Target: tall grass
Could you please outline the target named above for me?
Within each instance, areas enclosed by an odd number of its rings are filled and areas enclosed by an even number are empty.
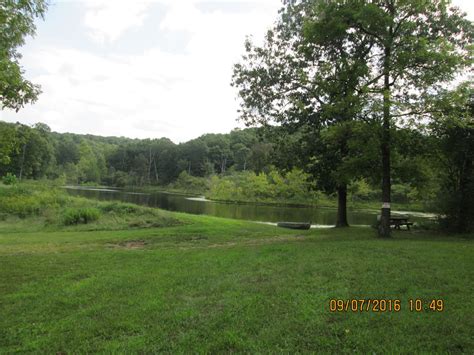
[[[0,220],[4,221],[12,217],[25,219],[25,223],[30,223],[34,219],[36,224],[42,224],[51,228],[61,228],[66,227],[108,230],[113,229],[126,229],[132,227],[157,227],[181,224],[182,222],[168,212],[153,208],[118,202],[104,202],[78,197],[69,196],[66,191],[54,184],[48,184],[44,182],[23,182],[13,186],[0,185]],[[88,225],[79,227],[78,225]]]
[[[24,218],[31,215],[39,215],[43,211],[49,208],[53,208],[56,209],[65,206],[72,199],[63,192],[56,189],[52,189],[46,186],[42,187],[36,187],[20,184],[22,185],[5,186],[0,185],[0,213],[16,215],[21,218]]]

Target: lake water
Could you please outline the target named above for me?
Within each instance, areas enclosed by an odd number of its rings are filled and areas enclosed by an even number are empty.
[[[68,194],[106,201],[115,200],[160,208],[171,211],[176,211],[194,214],[202,214],[228,218],[265,222],[276,222],[281,221],[304,222],[311,221],[313,225],[326,226],[334,225],[336,221],[336,209],[319,207],[296,207],[249,204],[226,203],[211,201],[201,198],[163,192],[147,193],[141,193],[111,188],[102,188],[67,186]],[[374,223],[378,212],[366,210],[348,210],[348,222],[352,225],[370,225]],[[416,213],[409,218],[413,221],[423,220],[426,216]]]

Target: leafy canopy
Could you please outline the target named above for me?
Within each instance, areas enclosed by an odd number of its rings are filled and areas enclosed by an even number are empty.
[[[19,62],[21,55],[17,49],[24,44],[26,36],[35,36],[36,27],[34,22],[35,18],[39,17],[43,18],[47,8],[47,2],[43,0],[2,0],[0,3],[0,109],[7,108],[13,109],[17,111],[26,104],[31,102],[35,102],[41,91],[39,86],[32,83],[23,77],[24,72]]]

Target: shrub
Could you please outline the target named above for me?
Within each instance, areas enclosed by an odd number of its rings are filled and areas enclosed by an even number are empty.
[[[194,193],[203,193],[209,189],[208,183],[209,185],[208,179],[202,177],[198,177],[189,175],[186,171],[182,171],[179,175],[173,187],[187,192]]]
[[[2,179],[3,184],[8,185],[15,185],[17,183],[17,179],[16,176],[10,173],[7,173]]]
[[[63,214],[63,222],[65,225],[69,225],[78,224],[80,221],[80,214],[78,210],[79,209],[75,209],[69,208],[70,209],[66,209]]]
[[[66,225],[75,225],[81,223],[88,224],[86,223],[92,222],[99,219],[100,215],[100,211],[96,208],[69,208],[64,211],[63,216],[63,223]]]
[[[3,195],[0,200],[0,213],[13,214],[23,218],[29,215],[36,214],[40,212],[41,207],[38,200],[34,196],[21,194],[20,193],[16,195],[14,194],[1,194]]]
[[[348,185],[348,191],[350,195],[350,197],[353,202],[356,201],[368,201],[372,199],[375,199],[379,196],[374,196],[374,192],[368,183],[363,179],[359,180],[353,181]]]
[[[125,203],[115,202],[112,202],[108,203],[100,204],[99,209],[104,212],[114,212],[120,214],[124,214],[135,213],[139,210],[139,206],[131,204]]]
[[[474,231],[474,165],[473,161],[474,153],[474,123],[467,118],[448,121],[443,123],[444,127],[440,127],[441,141],[440,151],[444,159],[441,159],[443,169],[440,174],[441,180],[441,188],[439,192],[437,200],[439,211],[443,216],[440,220],[440,224],[442,228],[455,232],[462,233]]]
[[[428,219],[430,220],[419,221],[421,222],[416,222],[414,226],[413,225],[414,229],[432,231],[434,231],[439,229],[439,225],[437,220]]]
[[[293,169],[284,175],[273,169],[267,173],[256,174],[252,171],[241,172],[222,177],[214,176],[211,180],[210,192],[206,195],[217,200],[271,202],[276,201],[287,203],[300,203],[315,202],[318,198],[318,194],[310,190],[310,184],[308,181],[309,176],[302,171],[297,169]]]

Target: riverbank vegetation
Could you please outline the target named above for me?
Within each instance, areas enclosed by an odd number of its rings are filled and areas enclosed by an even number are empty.
[[[313,189],[310,176],[298,168],[294,168],[286,174],[272,168],[268,173],[262,172],[258,174],[252,171],[245,171],[224,175],[215,175],[208,177],[199,177],[191,176],[183,171],[175,182],[164,187],[155,187],[151,186],[134,188],[138,191],[155,192],[164,191],[197,195],[201,195],[209,199],[217,201],[248,203],[259,203],[277,205],[293,205],[304,206],[337,207],[337,196]],[[418,190],[403,184],[393,185],[393,192],[394,208],[399,210],[423,212],[437,211],[432,201],[424,201],[420,199]],[[348,187],[348,207],[378,210],[380,206],[380,192],[362,179],[352,182]]]
[[[40,124],[33,127],[0,122],[0,145],[3,149],[3,158],[0,162],[0,175],[12,182],[27,179],[44,179],[60,181],[64,185],[73,184],[113,186],[149,192],[157,190],[201,195],[218,200],[267,203],[336,206],[337,200],[330,183],[335,172],[330,165],[315,172],[305,171],[303,163],[294,158],[299,146],[298,138],[286,137],[283,145],[276,128],[272,130],[253,129],[235,130],[228,134],[209,134],[185,143],[175,144],[166,139],[142,140],[51,132],[47,126]],[[438,212],[436,200],[442,189],[442,176],[445,171],[433,157],[437,143],[435,138],[407,128],[396,132],[394,142],[394,177],[392,189],[392,200],[396,207],[403,210],[429,211]],[[366,172],[347,184],[348,206],[380,209],[379,173],[371,165],[378,166],[377,157],[367,153],[362,159],[359,155],[347,161],[346,169]]]
[[[173,217],[166,211],[118,202],[105,202],[95,201],[84,198],[70,196],[58,186],[58,182],[45,181],[35,182],[30,181],[19,184],[7,186],[0,184],[0,232],[18,229],[31,231],[45,228],[49,230],[67,230],[71,229],[78,230],[108,230],[130,228],[143,228],[178,225],[180,221]]]

